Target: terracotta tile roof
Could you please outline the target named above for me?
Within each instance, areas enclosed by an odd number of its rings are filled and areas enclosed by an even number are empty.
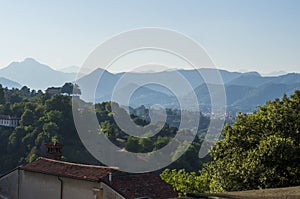
[[[94,181],[98,181],[102,178],[106,176],[111,172],[117,171],[116,170],[116,168],[101,166],[78,164],[61,161],[50,159],[45,158],[41,158],[31,163],[21,167],[21,169],[36,172],[49,174],[68,177],[86,180]]]
[[[130,174],[119,176],[114,176],[114,174],[113,173],[112,181],[109,185],[116,190],[126,198],[130,198],[131,199],[139,197],[147,196],[153,199],[164,199],[177,197],[177,192],[174,191],[171,186],[162,180],[161,181],[160,177],[155,174],[151,173],[145,173],[143,174]]]

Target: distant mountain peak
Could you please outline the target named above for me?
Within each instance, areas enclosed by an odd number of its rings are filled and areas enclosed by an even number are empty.
[[[34,58],[28,57],[29,58],[25,58],[24,61],[25,62],[33,62],[38,63]]]
[[[7,67],[0,69],[0,76],[7,78],[13,81],[17,82],[22,85],[25,85],[33,89],[45,89],[50,86],[61,86],[66,82],[70,82],[75,79],[75,75],[70,73],[70,74],[57,71],[53,69],[49,66],[41,63],[32,58],[27,58],[20,62],[14,62],[10,63]]]

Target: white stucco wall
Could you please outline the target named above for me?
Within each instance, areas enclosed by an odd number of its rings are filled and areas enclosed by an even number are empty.
[[[6,175],[1,178],[0,179],[0,199],[7,199],[5,198],[14,199],[18,199],[18,170],[15,170],[10,173]]]
[[[7,197],[7,198],[12,199],[39,199],[37,198],[46,199],[60,199],[61,193],[61,183],[57,176],[21,170],[15,170],[7,175],[0,179],[0,199]],[[63,182],[62,199],[95,199],[93,188],[103,188],[103,198],[96,198],[99,199],[125,199],[121,195],[116,192],[107,185],[103,183],[100,183],[83,180],[73,179],[74,178],[59,177]],[[19,192],[19,198],[17,197]],[[18,180],[19,182],[19,188],[18,185]]]
[[[61,178],[63,182],[63,198],[73,198],[77,199],[83,198],[90,199],[94,199],[94,195],[92,189],[95,188],[99,188],[100,186],[100,184],[96,182],[92,182],[74,179],[68,178]]]
[[[21,178],[20,189],[20,199],[35,199],[39,198],[44,199],[59,199],[60,197],[60,183],[57,178],[56,176],[46,175],[38,173],[24,171],[20,171],[22,172]]]

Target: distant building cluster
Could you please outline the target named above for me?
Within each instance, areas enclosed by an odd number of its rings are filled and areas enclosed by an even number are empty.
[[[232,123],[236,120],[236,116],[234,114],[230,113],[221,114],[217,114],[209,112],[201,112],[204,117],[207,117],[213,119],[218,119],[225,118],[225,122],[228,123]]]

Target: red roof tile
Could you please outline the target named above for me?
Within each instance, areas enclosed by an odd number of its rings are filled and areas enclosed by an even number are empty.
[[[119,176],[113,176],[112,178],[112,182],[108,184],[120,193],[127,198],[131,198],[129,199],[140,197],[147,196],[153,199],[164,199],[177,197],[177,192],[174,191],[171,186],[162,180],[161,181],[160,177],[155,174],[151,173],[146,173],[142,174],[130,174]]]
[[[78,164],[61,161],[50,159],[45,158],[41,158],[31,163],[21,167],[22,169],[36,172],[49,174],[68,177],[74,178],[94,181],[98,181],[102,178],[106,176],[111,172],[116,171],[116,168],[101,166]]]

